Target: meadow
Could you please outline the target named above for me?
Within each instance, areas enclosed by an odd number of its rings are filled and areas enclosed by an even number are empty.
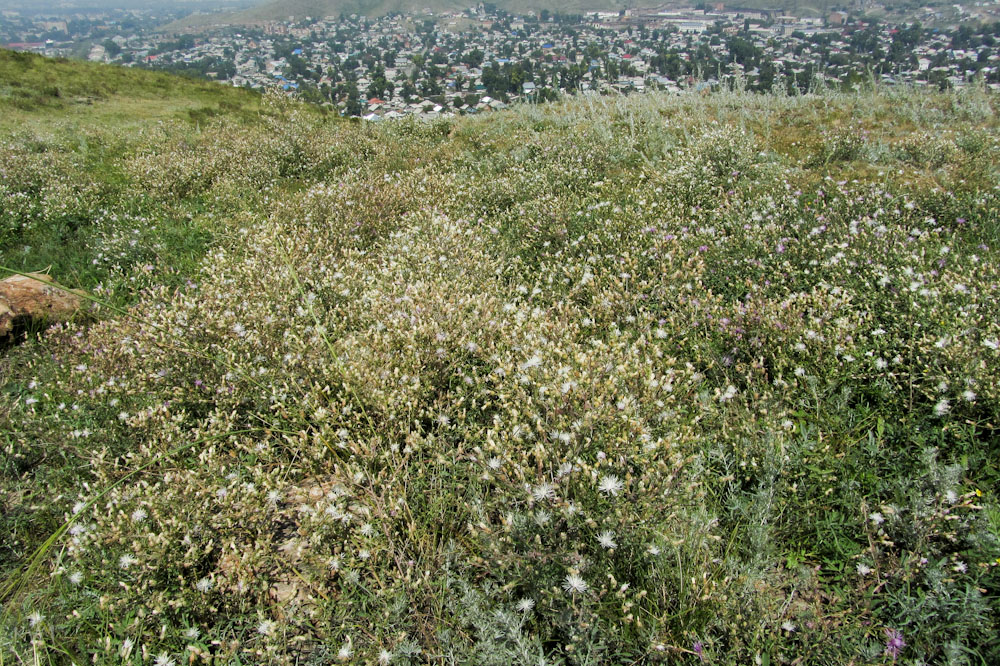
[[[88,288],[97,309],[73,322],[31,332],[0,359],[0,596],[0,661],[4,664],[424,664],[998,664],[1000,320],[998,99],[982,89],[941,93],[895,88],[791,97],[742,94],[583,98],[478,117],[372,124],[343,121],[280,98],[253,99],[253,108],[208,96],[184,107],[182,91],[158,116],[118,127],[103,111],[25,108],[29,121],[0,129],[0,263],[8,272],[46,268],[67,286]]]

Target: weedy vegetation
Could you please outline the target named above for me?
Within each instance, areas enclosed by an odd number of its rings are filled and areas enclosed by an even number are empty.
[[[424,664],[998,664],[1000,313],[997,98],[982,89],[943,93],[900,89],[793,97],[740,94],[587,98],[463,119],[355,124],[271,97],[195,119],[182,110],[121,128],[69,109],[30,110],[33,122],[4,130],[0,168],[0,259],[8,272],[44,269],[101,301],[96,316],[33,332],[0,363],[0,595],[0,661],[7,663]]]

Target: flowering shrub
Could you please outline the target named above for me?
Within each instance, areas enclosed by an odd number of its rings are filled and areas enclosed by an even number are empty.
[[[0,168],[0,196],[4,204],[0,211],[0,241],[7,245],[15,243],[26,234],[42,226],[77,225],[92,209],[100,189],[84,176],[82,161],[66,154],[56,146],[23,138],[16,138],[0,148],[6,158]]]
[[[129,309],[106,308],[100,321],[65,324],[8,356],[1,470],[10,542],[0,560],[10,582],[0,641],[15,655],[44,652],[81,663],[427,663],[957,663],[996,660],[998,535],[995,446],[1000,362],[995,185],[996,150],[978,132],[997,117],[969,116],[935,149],[908,138],[877,152],[854,133],[810,140],[795,150],[774,142],[766,123],[853,110],[867,126],[923,106],[887,97],[817,99],[726,95],[577,101],[430,126],[410,121],[373,126],[341,125],[276,102],[256,126],[219,120],[197,133],[170,125],[130,139],[114,163],[143,206],[128,210],[105,206],[93,217],[92,264],[116,290],[138,290]],[[189,223],[205,233],[198,271],[165,279],[149,267],[188,238],[169,235]],[[977,178],[955,160],[975,151]]]

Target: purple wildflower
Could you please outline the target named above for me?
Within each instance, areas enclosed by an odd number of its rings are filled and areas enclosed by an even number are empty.
[[[885,633],[887,638],[885,650],[885,654],[891,657],[894,662],[907,644],[898,630],[886,628]]]
[[[701,641],[695,641],[692,647],[693,652],[704,662],[703,649],[703,645]]]

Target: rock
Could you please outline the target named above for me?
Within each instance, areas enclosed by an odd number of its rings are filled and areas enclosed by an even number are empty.
[[[55,283],[50,276],[38,272],[24,275],[14,275],[0,281],[0,338],[8,336],[13,331],[16,320],[23,320],[27,323],[42,321],[50,323],[69,320],[82,306],[84,301],[79,290],[67,290]]]

